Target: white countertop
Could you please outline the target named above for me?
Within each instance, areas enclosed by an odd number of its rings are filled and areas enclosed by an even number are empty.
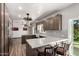
[[[52,37],[48,37],[46,38],[40,38],[32,39],[28,39],[26,40],[28,43],[32,48],[36,48],[40,47],[53,43],[64,41],[69,40],[66,38],[62,38]]]

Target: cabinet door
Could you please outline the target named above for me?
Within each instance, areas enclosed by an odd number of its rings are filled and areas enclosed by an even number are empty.
[[[8,26],[9,16],[5,13],[8,13],[6,11],[5,4],[4,3],[0,3],[0,53],[1,56],[5,56],[9,55],[9,46],[8,33],[9,33],[8,30]],[[3,13],[2,15],[1,13],[2,11]],[[1,26],[2,25],[4,26]]]
[[[43,26],[44,32],[47,28],[47,22],[45,20],[43,23]]]
[[[5,56],[9,55],[9,29],[8,31],[9,25],[9,21],[10,17],[9,16],[7,7],[5,5],[4,3],[5,14],[4,18],[5,16],[4,21],[4,31],[5,35],[4,33],[5,38],[3,39],[5,39],[4,42],[4,46]],[[7,16],[6,14],[7,12]]]
[[[52,29],[55,30],[59,30],[59,19],[55,18],[52,18],[54,19],[51,21],[53,21],[52,25]]]
[[[2,51],[2,38],[1,40],[2,36],[2,32],[1,34],[2,30],[2,26],[1,28],[2,21],[1,23],[2,20],[1,13],[1,2],[0,4],[0,57],[2,54],[1,55]]]
[[[47,30],[61,30],[62,28],[62,16],[61,15],[57,15],[57,16],[49,18],[45,21],[44,25],[44,29]]]

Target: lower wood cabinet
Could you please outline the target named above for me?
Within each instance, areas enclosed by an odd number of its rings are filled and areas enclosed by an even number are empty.
[[[27,43],[26,44],[26,56],[37,56],[38,55],[38,51],[37,53],[36,49],[32,49],[30,45]]]

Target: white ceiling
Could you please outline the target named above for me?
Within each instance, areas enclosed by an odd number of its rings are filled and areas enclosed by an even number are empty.
[[[6,6],[7,6],[11,18],[14,20],[19,20],[19,19],[22,19],[23,17],[26,16],[26,13],[30,13],[30,15],[32,17],[33,20],[40,18],[42,16],[42,17],[51,13],[53,13],[54,12],[62,9],[65,8],[71,5],[72,3],[6,3]],[[19,17],[18,17],[19,14]],[[21,8],[19,9],[19,8]],[[21,9],[21,10],[20,10]]]

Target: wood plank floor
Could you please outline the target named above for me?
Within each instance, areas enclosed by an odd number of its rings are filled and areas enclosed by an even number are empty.
[[[21,42],[21,38],[16,38],[18,39],[11,39],[11,44],[9,48],[9,55],[12,56],[26,56],[26,45],[22,45]]]

